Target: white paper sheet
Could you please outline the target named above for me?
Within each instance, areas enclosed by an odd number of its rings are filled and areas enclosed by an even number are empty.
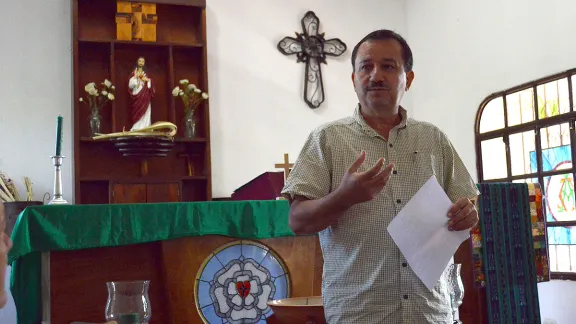
[[[448,231],[447,226],[448,219],[447,214],[453,204],[437,181],[436,177],[432,176],[419,190],[389,224],[388,231],[414,272],[431,291],[435,286],[460,244],[469,237],[469,230],[459,231]]]

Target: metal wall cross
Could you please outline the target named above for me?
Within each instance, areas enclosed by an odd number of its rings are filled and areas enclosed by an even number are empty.
[[[313,11],[308,11],[301,21],[303,33],[296,32],[296,38],[290,37],[283,38],[277,45],[278,50],[285,55],[297,54],[297,62],[302,62],[306,63],[305,73],[304,100],[310,108],[314,109],[319,107],[325,99],[323,84],[320,66],[321,63],[327,64],[326,56],[341,56],[347,49],[346,44],[337,38],[325,40],[324,33],[318,33],[320,21]]]

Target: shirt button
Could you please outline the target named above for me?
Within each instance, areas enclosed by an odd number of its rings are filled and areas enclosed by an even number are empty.
[[[393,174],[397,174],[397,170],[393,170]]]
[[[398,199],[395,201],[399,204],[402,202],[400,201],[402,200]]]
[[[389,147],[391,147],[392,149],[393,145],[392,143],[391,143],[389,143]]]
[[[407,263],[405,262],[403,263],[402,264],[403,267],[407,267]]]
[[[404,299],[408,299],[408,295],[404,295],[403,297]]]

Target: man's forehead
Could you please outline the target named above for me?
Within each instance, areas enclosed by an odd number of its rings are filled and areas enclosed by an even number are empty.
[[[396,40],[392,39],[388,39],[386,40],[370,40],[365,42],[361,44],[358,50],[358,54],[369,52],[373,53],[376,52],[385,52],[397,54],[402,54],[402,47]]]

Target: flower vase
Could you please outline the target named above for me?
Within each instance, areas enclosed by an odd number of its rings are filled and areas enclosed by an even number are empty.
[[[192,139],[196,137],[197,125],[197,121],[193,111],[189,112],[187,112],[185,118],[185,137],[188,139]]]
[[[105,311],[106,321],[115,321],[119,324],[148,324],[152,315],[148,293],[149,285],[150,281],[144,280],[145,281],[107,282],[108,294],[108,298]]]
[[[93,110],[90,116],[90,123],[91,135],[92,137],[97,135],[97,134],[101,133],[100,129],[101,125],[101,121],[102,117],[99,114],[98,110]]]

